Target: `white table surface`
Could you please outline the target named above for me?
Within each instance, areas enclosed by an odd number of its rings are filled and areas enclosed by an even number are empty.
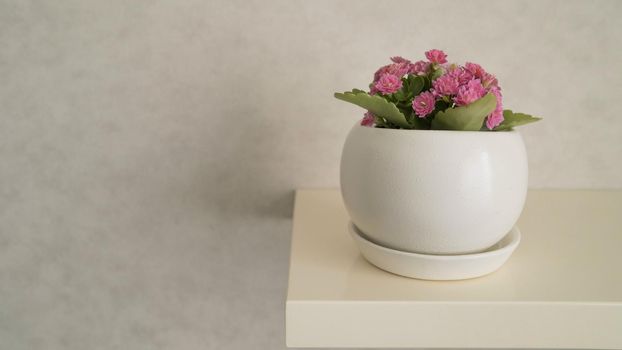
[[[387,273],[369,264],[359,253],[346,228],[348,218],[338,190],[298,190],[295,204],[288,292],[286,306],[286,338],[289,347],[380,347],[587,348],[622,349],[622,196],[622,191],[533,190],[529,192],[525,208],[517,224],[522,232],[522,242],[507,263],[494,274],[470,280],[445,282],[415,280]]]

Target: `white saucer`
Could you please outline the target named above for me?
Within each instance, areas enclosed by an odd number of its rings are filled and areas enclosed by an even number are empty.
[[[412,278],[430,280],[458,280],[479,277],[493,272],[500,268],[508,259],[520,242],[521,236],[519,229],[515,226],[502,240],[484,252],[459,255],[430,255],[400,251],[379,245],[369,240],[354,224],[350,222],[348,228],[359,249],[364,257],[375,266],[392,273]]]

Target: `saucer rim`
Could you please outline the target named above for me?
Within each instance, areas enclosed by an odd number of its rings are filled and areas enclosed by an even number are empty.
[[[385,253],[396,254],[412,258],[419,258],[431,260],[450,261],[454,260],[475,259],[479,259],[508,254],[511,254],[519,244],[521,240],[521,233],[517,225],[514,225],[510,231],[498,242],[493,245],[493,247],[503,241],[510,235],[510,241],[497,249],[489,250],[482,252],[462,254],[443,255],[441,254],[427,254],[404,251],[386,247],[378,244],[366,238],[359,228],[350,220],[348,223],[348,229],[351,235],[358,241],[385,252]]]

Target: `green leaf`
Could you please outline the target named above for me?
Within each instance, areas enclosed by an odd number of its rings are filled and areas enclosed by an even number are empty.
[[[408,83],[408,89],[411,93],[413,97],[418,95],[419,94],[420,94],[423,89],[425,84],[425,80],[423,77],[419,76],[412,75],[408,75],[407,81]]]
[[[397,106],[400,110],[405,116],[412,129],[422,130],[426,130],[430,129],[430,121],[425,118],[420,118],[415,114],[411,103],[408,103],[404,106]]]
[[[494,131],[510,130],[514,127],[530,123],[535,122],[543,118],[534,117],[530,115],[522,113],[515,113],[510,110],[504,110],[503,113],[504,119],[502,123],[493,129]]]
[[[414,125],[412,129],[425,130],[429,130],[430,128],[430,120],[427,118],[421,118],[417,116],[413,113],[412,124]]]
[[[419,76],[423,79],[424,82],[424,86],[422,90],[423,91],[431,89],[432,85],[430,78],[427,76]]]
[[[367,93],[360,90],[353,90],[352,92],[336,93],[333,95],[338,99],[355,104],[369,111],[375,115],[384,118],[389,122],[405,129],[411,129],[412,127],[407,121],[405,116],[399,110],[396,105],[387,101],[379,95],[370,95]]]
[[[484,120],[496,107],[496,98],[493,94],[489,93],[488,94],[476,101],[466,106],[451,108],[436,113],[434,120],[432,122],[432,129],[443,130],[451,130],[478,131],[482,127]]]
[[[439,67],[432,71],[431,75],[430,80],[433,81],[440,77],[445,72]]]
[[[408,98],[407,93],[403,90],[405,89],[400,89],[400,90],[394,93],[393,96],[394,97],[396,101],[406,101]]]

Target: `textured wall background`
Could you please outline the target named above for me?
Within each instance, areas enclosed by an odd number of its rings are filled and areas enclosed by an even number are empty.
[[[522,128],[530,158],[530,184],[534,187],[622,188],[622,137],[621,71],[622,1],[393,2],[359,1],[81,1],[0,1],[0,349],[284,349],[283,302],[285,295],[292,190],[297,187],[337,186],[340,148],[347,132],[362,111],[332,98],[332,92],[367,86],[372,72],[394,54],[418,59],[428,48],[444,48],[452,61],[476,61],[499,76],[507,107],[545,117],[544,122]]]

